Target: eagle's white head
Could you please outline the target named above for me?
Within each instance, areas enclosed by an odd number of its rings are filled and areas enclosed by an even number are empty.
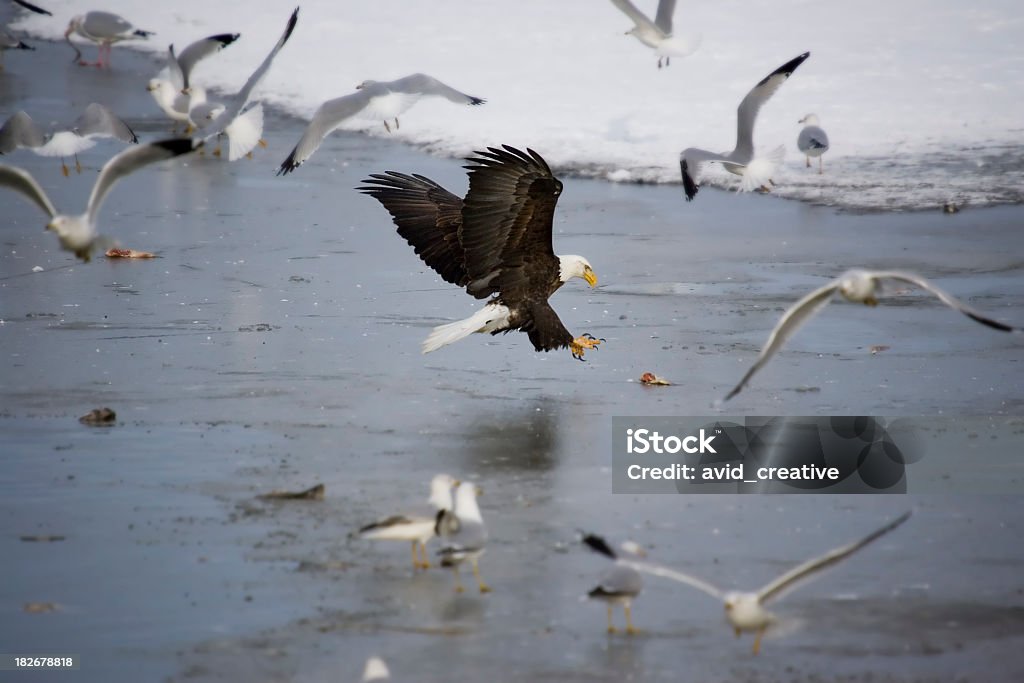
[[[595,287],[599,280],[587,259],[578,255],[564,255],[558,257],[560,262],[560,270],[559,275],[560,281],[564,283],[575,277],[583,278],[591,287]]]

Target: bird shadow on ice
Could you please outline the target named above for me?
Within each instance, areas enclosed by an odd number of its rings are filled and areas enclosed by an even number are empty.
[[[519,405],[510,410],[497,412],[492,410],[472,415],[461,432],[461,445],[458,454],[463,472],[501,473],[511,471],[549,471],[557,465],[559,419],[562,405],[554,401],[540,399]]]

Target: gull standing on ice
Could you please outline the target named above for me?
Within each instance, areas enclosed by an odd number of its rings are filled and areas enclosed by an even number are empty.
[[[116,14],[103,11],[90,11],[85,14],[76,16],[71,20],[64,34],[64,38],[76,53],[73,61],[83,66],[110,67],[111,48],[114,43],[137,38],[148,38],[153,32],[137,29],[128,21]],[[81,59],[83,53],[69,40],[72,33],[98,44],[98,60],[93,64]]]
[[[205,141],[223,133],[227,135],[229,140],[229,149],[228,160],[232,161],[248,154],[259,144],[265,146],[261,138],[263,130],[263,109],[260,103],[245,109],[255,89],[268,73],[274,59],[289,39],[297,23],[299,8],[297,7],[290,16],[285,30],[271,51],[238,92],[222,103],[206,102],[192,106],[189,113],[191,123],[199,130],[198,137]]]
[[[33,47],[21,41],[2,27],[0,27],[0,72],[4,71],[4,64],[3,60],[4,54],[7,50],[36,50]]]
[[[206,100],[205,90],[190,81],[191,73],[198,62],[218,52],[238,39],[239,33],[213,35],[194,42],[185,48],[180,55],[176,55],[172,44],[168,49],[167,78],[154,78],[149,81],[147,89],[163,112],[176,123],[182,122],[186,124],[186,135],[192,132],[189,117],[189,110],[193,104],[198,104]]]
[[[598,585],[587,594],[587,598],[604,601],[607,605],[608,633],[616,633],[613,623],[613,605],[622,604],[626,623],[626,633],[631,634],[638,633],[631,620],[631,604],[643,589],[643,578],[636,569],[619,561],[619,557],[602,537],[590,534],[584,534],[581,541],[592,550],[612,560],[615,564],[600,577]],[[637,544],[629,540],[621,544],[622,551],[635,558],[645,558],[647,553]]]
[[[405,112],[423,96],[439,96],[457,104],[478,105],[485,103],[483,99],[465,94],[425,74],[418,73],[391,82],[365,81],[356,87],[358,92],[324,102],[317,110],[298,143],[280,167],[278,175],[290,173],[311,157],[326,137],[348,119],[357,116],[382,120],[386,129],[390,133],[389,119],[393,119],[397,130],[399,126],[398,116]]]
[[[412,560],[414,569],[426,569],[430,567],[426,546],[427,542],[436,535],[437,514],[442,511],[451,510],[453,506],[451,489],[459,482],[447,474],[439,474],[432,478],[430,496],[428,501],[429,505],[422,510],[390,516],[372,523],[361,528],[358,533],[361,538],[375,540],[397,540],[410,541],[412,545]],[[421,549],[422,560],[416,550]]]
[[[0,154],[5,154],[20,148],[30,149],[38,155],[46,157],[62,157],[62,173],[66,177],[70,174],[64,161],[64,157],[75,156],[76,172],[82,172],[78,154],[95,146],[98,139],[111,138],[131,145],[139,141],[131,128],[108,108],[98,103],[91,103],[70,128],[59,130],[46,136],[26,112],[20,111],[11,116],[0,129]]]
[[[757,116],[761,107],[809,56],[810,52],[805,52],[778,68],[759,82],[742,100],[737,110],[737,140],[735,148],[731,152],[717,153],[697,148],[687,148],[680,154],[680,168],[687,201],[691,201],[699,190],[697,181],[702,163],[721,163],[727,171],[743,177],[742,188],[747,191],[763,186],[770,181],[770,176],[784,149],[775,150],[768,159],[754,159],[753,131]]]
[[[611,0],[613,4],[630,18],[636,25],[625,35],[633,35],[643,44],[654,49],[658,57],[657,67],[662,69],[662,59],[666,67],[670,65],[670,56],[685,57],[694,52],[699,46],[699,39],[677,38],[673,36],[673,17],[676,6],[676,0],[659,0],[656,16],[654,23],[629,0]]]
[[[810,157],[819,157],[819,174],[823,174],[822,161],[822,155],[829,150],[829,141],[826,132],[820,127],[817,115],[812,113],[805,116],[797,123],[805,125],[798,136],[797,144],[798,148],[806,156],[806,167],[811,167]]]
[[[818,557],[809,560],[790,570],[756,591],[724,591],[696,577],[655,564],[623,559],[624,563],[642,572],[687,584],[723,602],[726,617],[738,638],[744,630],[756,632],[752,654],[758,654],[762,637],[767,629],[778,619],[764,607],[768,602],[781,598],[802,584],[818,576],[824,571],[837,565],[865,546],[897,528],[910,518],[912,511],[908,511],[884,526],[859,540],[834,549]]]
[[[740,392],[758,370],[766,364],[798,329],[832,300],[836,292],[850,301],[876,307],[878,302],[877,297],[882,292],[882,280],[890,280],[910,284],[931,293],[948,306],[981,324],[1003,332],[1022,333],[1021,329],[994,320],[966,305],[920,276],[909,272],[891,271],[872,271],[853,269],[805,296],[786,311],[770,334],[764,347],[754,364],[723,400],[727,401]]]
[[[59,214],[44,191],[29,173],[17,167],[0,164],[0,186],[6,186],[18,192],[45,212],[51,219],[45,228],[55,232],[63,249],[70,251],[87,263],[96,248],[112,243],[111,239],[98,234],[97,221],[100,208],[107,194],[119,180],[144,166],[191,152],[194,148],[193,141],[186,139],[168,139],[126,149],[112,158],[103,166],[91,192],[85,212],[80,215]]]
[[[451,567],[455,577],[455,592],[462,593],[463,589],[459,575],[459,567],[465,560],[470,562],[481,593],[486,593],[492,591],[482,580],[478,566],[479,557],[484,553],[488,535],[476,498],[480,493],[480,489],[471,482],[462,482],[457,484],[453,510],[438,512],[436,530],[437,534],[442,540],[442,546],[438,552],[443,567]]]

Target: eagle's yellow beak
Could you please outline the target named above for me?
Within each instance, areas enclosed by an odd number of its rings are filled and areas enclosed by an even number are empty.
[[[586,281],[592,288],[596,286],[598,282],[598,278],[594,272],[590,267],[586,267],[583,276]]]

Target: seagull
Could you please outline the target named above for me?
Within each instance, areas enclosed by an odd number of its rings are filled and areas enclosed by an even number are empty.
[[[35,48],[25,43],[7,31],[2,27],[0,27],[0,72],[4,71],[3,56],[5,51],[14,49],[23,50],[35,50]]]
[[[0,184],[16,191],[43,210],[51,219],[45,228],[55,232],[63,249],[70,251],[87,263],[90,259],[92,251],[113,241],[97,232],[97,220],[100,208],[107,194],[119,180],[144,166],[191,152],[194,148],[193,141],[186,139],[168,139],[126,149],[113,157],[103,166],[93,188],[85,212],[80,215],[59,214],[44,191],[30,174],[22,169],[0,163]]]
[[[28,2],[24,0],[13,0],[16,4],[32,12],[48,16],[52,16],[52,13],[42,8]]]
[[[363,683],[368,683],[371,681],[390,680],[390,672],[385,662],[379,657],[370,657],[365,664],[362,680]]]
[[[200,130],[199,137],[205,141],[223,133],[227,135],[229,140],[229,162],[246,155],[259,144],[265,145],[261,139],[263,128],[263,110],[261,104],[245,109],[255,89],[267,74],[275,57],[289,39],[297,23],[299,8],[297,7],[290,16],[285,30],[271,51],[238,92],[220,103],[206,102],[191,107],[189,114],[191,123]]]
[[[0,154],[5,154],[20,148],[28,148],[41,157],[62,157],[62,173],[66,178],[70,173],[63,158],[74,155],[77,172],[81,173],[81,165],[77,158],[78,154],[95,146],[98,139],[112,138],[128,144],[135,144],[139,141],[131,128],[108,108],[98,103],[91,103],[69,128],[60,130],[44,136],[41,130],[26,112],[20,111],[11,116],[0,129]]]
[[[478,566],[479,557],[484,553],[488,535],[476,499],[481,490],[471,482],[461,482],[454,487],[456,491],[453,509],[439,511],[437,515],[436,532],[442,540],[442,546],[438,552],[443,567],[451,567],[455,577],[455,592],[462,593],[463,589],[459,575],[459,565],[468,560],[471,564],[481,594],[492,591],[481,578]]]
[[[819,576],[821,572],[837,565],[865,546],[897,528],[911,517],[912,511],[908,511],[889,523],[859,540],[831,550],[820,556],[809,560],[793,568],[756,591],[724,591],[696,577],[652,563],[624,559],[620,561],[642,572],[687,584],[723,602],[726,617],[738,638],[744,630],[756,632],[753,648],[753,655],[759,654],[761,639],[765,632],[778,619],[764,607],[769,602],[781,598],[800,585]]]
[[[699,45],[699,40],[689,40],[673,37],[673,16],[675,12],[676,0],[659,0],[655,21],[653,22],[629,0],[611,0],[613,4],[630,18],[636,25],[625,35],[633,35],[642,43],[654,49],[658,56],[657,66],[661,70],[663,58],[665,67],[669,66],[671,56],[684,57],[694,52]]]
[[[613,622],[613,605],[618,604],[622,605],[626,622],[626,632],[631,635],[638,632],[633,625],[631,619],[631,603],[639,594],[644,586],[641,574],[634,568],[620,562],[618,556],[602,537],[585,533],[580,540],[591,549],[613,560],[614,565],[600,576],[598,585],[589,592],[587,597],[606,602],[608,622],[607,631],[612,634],[616,632]],[[621,549],[632,557],[641,558],[647,557],[645,551],[636,543],[628,541],[621,544]]]
[[[117,42],[139,38],[148,38],[153,32],[137,29],[128,21],[116,14],[103,11],[92,11],[73,17],[64,34],[64,38],[77,54],[72,61],[84,66],[110,67],[110,56],[112,45]],[[81,59],[82,54],[69,38],[72,32],[99,45],[98,61],[92,64]]]
[[[687,148],[680,154],[680,168],[687,201],[691,201],[700,188],[696,181],[702,164],[720,162],[726,170],[734,174],[744,176],[746,190],[763,185],[765,181],[770,181],[770,169],[776,159],[755,165],[753,131],[759,109],[810,55],[807,51],[781,66],[763,79],[746,95],[739,105],[737,115],[737,140],[735,148],[731,152],[717,153],[697,148]],[[772,156],[778,157],[779,151]]]
[[[483,99],[462,93],[434,78],[425,74],[418,73],[397,80],[388,82],[366,81],[357,86],[357,92],[325,102],[318,108],[300,140],[278,170],[278,175],[286,174],[294,170],[312,156],[326,137],[348,119],[355,116],[382,119],[387,132],[391,132],[388,119],[394,119],[396,130],[399,126],[398,116],[413,106],[423,96],[439,96],[455,103],[475,106],[485,103]]]
[[[822,161],[822,155],[829,150],[829,141],[826,132],[820,127],[817,115],[812,113],[805,116],[797,123],[805,125],[798,136],[797,145],[799,150],[805,154],[807,167],[811,167],[810,157],[819,157],[819,174],[823,174]]]
[[[191,72],[198,62],[217,53],[237,40],[241,34],[224,33],[210,36],[194,42],[187,46],[178,57],[175,53],[173,45],[168,48],[167,78],[154,78],[149,81],[147,89],[163,112],[176,123],[183,122],[189,125],[189,110],[193,103],[197,104],[206,100],[206,90],[190,82]],[[186,134],[192,133],[191,129],[186,129]]]
[[[756,372],[768,362],[800,327],[829,303],[836,292],[850,301],[876,307],[878,302],[877,297],[882,290],[882,280],[890,280],[910,284],[933,294],[948,306],[981,324],[1003,332],[1021,333],[1022,329],[993,320],[963,303],[920,276],[909,272],[893,271],[872,271],[852,269],[805,296],[786,311],[770,334],[764,347],[754,364],[723,400],[727,401],[740,392]]]
[[[425,544],[436,535],[437,512],[444,510],[451,510],[453,506],[451,489],[458,485],[458,481],[446,474],[438,474],[432,478],[430,496],[428,500],[429,507],[421,511],[390,516],[360,528],[358,533],[361,538],[375,540],[403,540],[412,542],[412,560],[414,569],[426,569],[430,567]],[[418,548],[422,553],[422,561],[417,553]]]

